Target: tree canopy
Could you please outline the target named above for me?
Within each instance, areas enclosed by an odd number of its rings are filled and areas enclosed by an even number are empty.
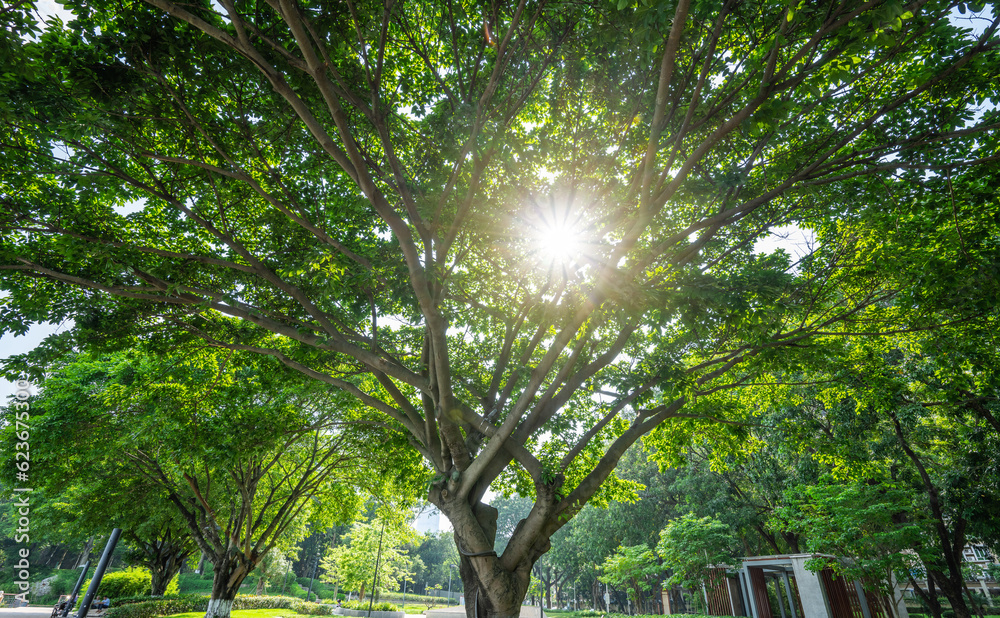
[[[951,15],[963,2],[938,0],[854,2],[525,0],[516,2],[266,0],[112,2],[69,0],[77,19],[40,30],[23,3],[5,10],[0,106],[0,260],[3,332],[23,332],[31,321],[75,319],[76,330],[46,348],[198,339],[217,348],[266,355],[356,400],[371,422],[401,433],[434,471],[428,497],[453,523],[470,610],[486,616],[514,616],[550,538],[590,500],[628,491],[612,474],[624,452],[641,439],[665,452],[727,417],[706,396],[747,385],[769,367],[817,361],[851,333],[872,336],[982,318],[993,296],[962,293],[955,282],[988,282],[995,244],[998,98],[997,12],[978,8],[968,29]],[[481,502],[490,485],[512,488],[536,501],[499,556],[494,553],[496,512]],[[756,254],[753,246],[773,229],[791,225],[811,231],[815,250],[794,264],[787,253]],[[914,241],[920,229],[935,233],[929,247]]]
[[[399,517],[384,513],[382,517],[373,518],[370,522],[356,522],[351,528],[347,542],[331,548],[320,563],[323,573],[320,578],[326,582],[342,584],[346,590],[359,590],[359,600],[365,600],[366,591],[377,598],[379,591],[394,591],[399,588],[404,578],[411,582],[413,562],[405,546],[415,540],[416,532]]]
[[[379,494],[386,486],[406,496],[419,486],[421,471],[411,456],[393,457],[392,436],[377,428],[351,423],[351,409],[338,395],[286,369],[272,359],[203,349],[165,357],[143,354],[138,350],[95,358],[80,354],[54,370],[33,406],[32,424],[36,431],[32,446],[41,513],[62,512],[74,526],[91,525],[91,534],[122,524],[130,537],[158,568],[154,581],[164,588],[196,545],[215,569],[209,616],[227,616],[237,589],[273,548],[286,551],[306,534],[307,526],[320,527],[351,520],[367,494]],[[369,442],[380,444],[380,460],[370,458]],[[89,501],[101,502],[99,507],[88,511]]]

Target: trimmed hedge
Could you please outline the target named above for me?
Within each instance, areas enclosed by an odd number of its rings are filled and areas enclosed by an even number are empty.
[[[333,615],[335,606],[328,604],[322,604],[303,601],[299,601],[292,604],[291,609],[299,614],[314,615]]]
[[[150,618],[178,613],[205,611],[208,605],[209,597],[202,595],[180,595],[170,598],[148,599],[140,602],[133,602],[121,605],[113,605],[106,614],[106,618]]]
[[[294,605],[300,601],[292,597],[243,595],[238,595],[235,600],[233,607],[234,610],[265,609],[293,609]]]
[[[147,597],[145,601],[138,601],[115,605],[106,613],[106,618],[150,618],[188,612],[203,612],[207,610],[210,597],[206,595],[180,595],[176,596],[151,599]],[[242,595],[238,595],[235,600],[232,609],[237,610],[260,609],[290,609],[294,611],[295,604],[302,603],[297,599],[290,597],[281,597]]]
[[[434,602],[446,605],[448,600],[447,596],[442,596],[420,595],[407,592],[405,598],[407,603],[419,603]],[[396,591],[392,592],[382,592],[379,597],[393,601],[400,601],[403,596],[401,592]],[[451,603],[456,603],[458,599],[453,599]]]
[[[341,603],[343,608],[348,609],[367,611],[369,608],[369,599],[358,601],[354,600]],[[399,609],[396,605],[389,602],[380,602],[376,603],[373,603],[371,607],[372,611],[399,611]]]
[[[206,595],[194,594],[170,594],[159,597],[152,597],[148,595],[143,595],[115,598],[111,599],[111,604],[113,608],[118,606],[153,601],[166,601],[180,599],[201,599]]]

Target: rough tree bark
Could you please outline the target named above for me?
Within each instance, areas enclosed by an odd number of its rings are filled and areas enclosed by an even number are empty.
[[[226,618],[230,616],[235,598],[243,582],[256,565],[247,563],[240,555],[234,552],[227,552],[221,556],[215,556],[212,561],[214,569],[212,590],[205,616],[207,618]]]

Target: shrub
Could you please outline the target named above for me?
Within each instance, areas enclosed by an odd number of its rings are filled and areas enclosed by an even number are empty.
[[[112,606],[117,607],[123,605],[146,602],[153,600],[159,600],[194,599],[199,599],[205,596],[201,594],[171,594],[153,598],[148,595],[141,595],[129,597],[112,598]]]
[[[441,596],[419,595],[408,592],[405,596],[407,603],[421,603],[434,602],[445,606],[448,602],[447,597]],[[402,594],[396,590],[392,592],[383,592],[380,596],[380,598],[396,601],[401,600]]]
[[[178,595],[180,596],[165,597],[125,603],[117,600],[108,613],[105,618],[148,618],[190,612],[203,612],[207,610],[209,598],[207,595]],[[290,609],[299,600],[289,597],[276,597],[245,595],[238,595],[235,600],[232,609],[237,610],[260,609]]]
[[[291,609],[299,614],[316,615],[331,615],[335,606],[327,604],[322,604],[300,601],[297,602],[292,604]]]
[[[179,576],[179,584],[180,592],[184,594],[197,593],[210,593],[212,588],[212,582],[211,578],[205,579],[200,575],[196,573],[187,573]]]
[[[369,599],[361,600],[350,601],[342,603],[343,608],[365,611],[369,609]],[[400,611],[396,605],[389,602],[380,602],[372,604],[371,609],[374,611]]]
[[[105,618],[151,618],[178,613],[193,612],[202,612],[207,610],[209,597],[204,595],[183,595],[169,598],[161,598],[151,599],[147,598],[143,601],[133,602],[120,605],[114,604],[108,612]]]
[[[56,572],[56,577],[50,582],[50,590],[51,594],[56,596],[70,594],[79,576],[79,570],[74,570],[64,569]]]
[[[114,599],[127,597],[144,596],[148,597],[151,593],[151,575],[148,570],[140,567],[134,567],[120,571],[107,573],[102,578],[96,597],[108,597]],[[176,575],[169,583],[165,592],[166,595],[175,595],[179,593],[178,579]],[[81,597],[90,585],[90,579],[81,587]]]
[[[233,609],[247,610],[254,609],[292,609],[294,603],[300,602],[292,597],[270,596],[238,595],[234,602]]]

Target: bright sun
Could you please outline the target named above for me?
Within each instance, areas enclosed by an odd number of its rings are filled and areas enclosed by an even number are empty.
[[[564,276],[568,276],[583,264],[582,254],[586,248],[583,222],[566,211],[558,212],[562,209],[544,210],[538,209],[539,220],[534,225],[533,241],[538,261],[552,273],[560,273]]]
[[[569,226],[556,226],[544,231],[540,239],[540,248],[546,260],[562,264],[569,263],[575,260],[580,253],[581,245],[580,232]]]

